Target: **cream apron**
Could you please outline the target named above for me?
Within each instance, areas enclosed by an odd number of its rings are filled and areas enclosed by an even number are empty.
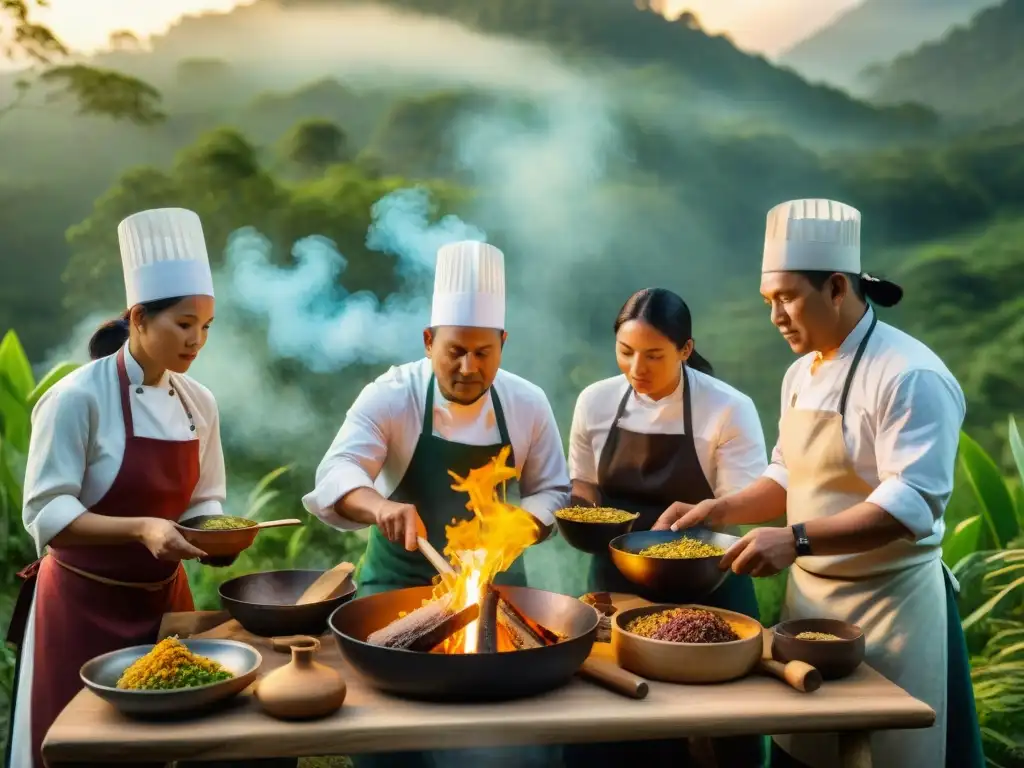
[[[902,539],[870,552],[853,555],[799,557],[790,570],[782,619],[826,617],[844,620],[862,627],[866,641],[866,663],[936,711],[935,725],[927,729],[880,731],[871,735],[873,768],[909,768],[945,765],[947,638],[946,594],[940,548],[922,547]],[[843,419],[851,383],[877,320],[873,322],[857,351],[843,389],[838,412],[799,409],[791,406],[784,412],[780,427],[780,444],[788,472],[787,521],[791,525],[834,515],[865,501],[873,489],[856,472],[849,457],[843,433]],[[781,748],[810,768],[832,768],[840,764],[836,734],[794,734],[773,737]]]

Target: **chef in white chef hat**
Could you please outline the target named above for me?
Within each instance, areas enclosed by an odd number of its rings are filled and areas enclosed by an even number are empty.
[[[789,527],[761,527],[750,532],[724,555],[722,564],[736,572],[766,577],[790,568],[783,619],[833,618],[858,625],[866,640],[866,662],[936,711],[935,725],[928,729],[879,731],[870,737],[874,764],[898,766],[984,766],[967,657],[955,596],[957,585],[941,561],[941,546],[965,406],[963,390],[939,357],[920,341],[881,321],[871,305],[892,306],[903,296],[900,287],[861,272],[861,213],[847,204],[822,198],[785,202],[768,212],[760,291],[771,308],[771,320],[799,357],[783,379],[779,438],[764,476],[736,494],[667,512],[665,522],[677,530],[703,522],[714,525],[761,524],[784,516]],[[772,765],[820,768],[842,764],[834,734],[776,736]],[[946,711],[958,713],[948,724]]]
[[[124,314],[100,328],[89,343],[92,361],[59,380],[35,405],[25,474],[23,520],[41,558],[26,569],[27,579],[11,621],[11,638],[18,646],[20,657],[11,765],[42,765],[41,742],[50,725],[80,688],[79,669],[92,657],[130,646],[154,643],[163,612],[194,610],[193,600],[181,560],[195,558],[215,566],[231,562],[214,560],[187,539],[177,524],[194,518],[223,514],[226,484],[217,405],[212,393],[185,373],[205,343],[214,310],[212,279],[200,219],[193,211],[171,208],[144,211],[127,217],[118,228],[127,298]]]

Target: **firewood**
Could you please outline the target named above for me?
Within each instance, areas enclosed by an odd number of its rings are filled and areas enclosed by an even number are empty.
[[[474,603],[453,614],[408,645],[406,650],[429,652],[449,638],[465,628],[480,616],[480,607],[479,603]]]
[[[404,648],[423,635],[440,625],[453,614],[450,608],[451,595],[447,594],[422,606],[391,622],[384,627],[370,634],[366,641],[371,644],[386,647]]]
[[[485,589],[485,593],[481,604],[480,615],[477,625],[477,653],[498,653],[498,612],[499,596],[496,590],[489,585]]]
[[[501,597],[498,609],[499,619],[511,636],[517,650],[536,648],[554,644],[561,640],[557,634],[530,620],[525,616],[507,600]]]

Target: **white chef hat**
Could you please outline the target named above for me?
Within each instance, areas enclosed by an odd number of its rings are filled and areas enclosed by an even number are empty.
[[[823,271],[856,274],[861,274],[861,214],[857,209],[843,203],[825,199],[803,199],[786,202],[776,206],[768,213],[761,273],[783,271]]]
[[[143,211],[127,217],[118,225],[118,232],[128,306],[169,298],[198,295],[214,296],[213,281],[201,222],[198,215],[192,211],[179,208],[162,208]]]
[[[438,250],[430,326],[455,326],[505,329],[505,285],[504,256],[501,250],[489,244],[475,241],[462,241],[443,246]]]

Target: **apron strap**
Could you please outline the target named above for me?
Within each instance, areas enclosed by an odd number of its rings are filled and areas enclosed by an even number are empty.
[[[425,399],[422,434],[428,437],[433,435],[433,412],[435,381],[435,377],[432,373],[429,381]],[[503,409],[493,383],[490,389],[490,394],[502,445],[512,445],[509,435]]]
[[[850,370],[847,375],[842,392],[839,407],[839,414],[844,417],[849,394],[854,376],[866,348],[868,342],[877,324],[877,314],[873,313],[872,321],[865,336],[859,345],[855,354]]]
[[[694,443],[694,437],[692,421],[691,398],[691,388],[687,373],[687,367],[683,363],[682,368],[683,400],[684,408],[684,428],[686,436],[690,443]]]
[[[130,401],[130,382],[127,373],[124,349],[122,345],[117,354],[117,369],[119,381],[120,395],[125,432],[127,438],[134,438],[134,429],[132,413]]]

